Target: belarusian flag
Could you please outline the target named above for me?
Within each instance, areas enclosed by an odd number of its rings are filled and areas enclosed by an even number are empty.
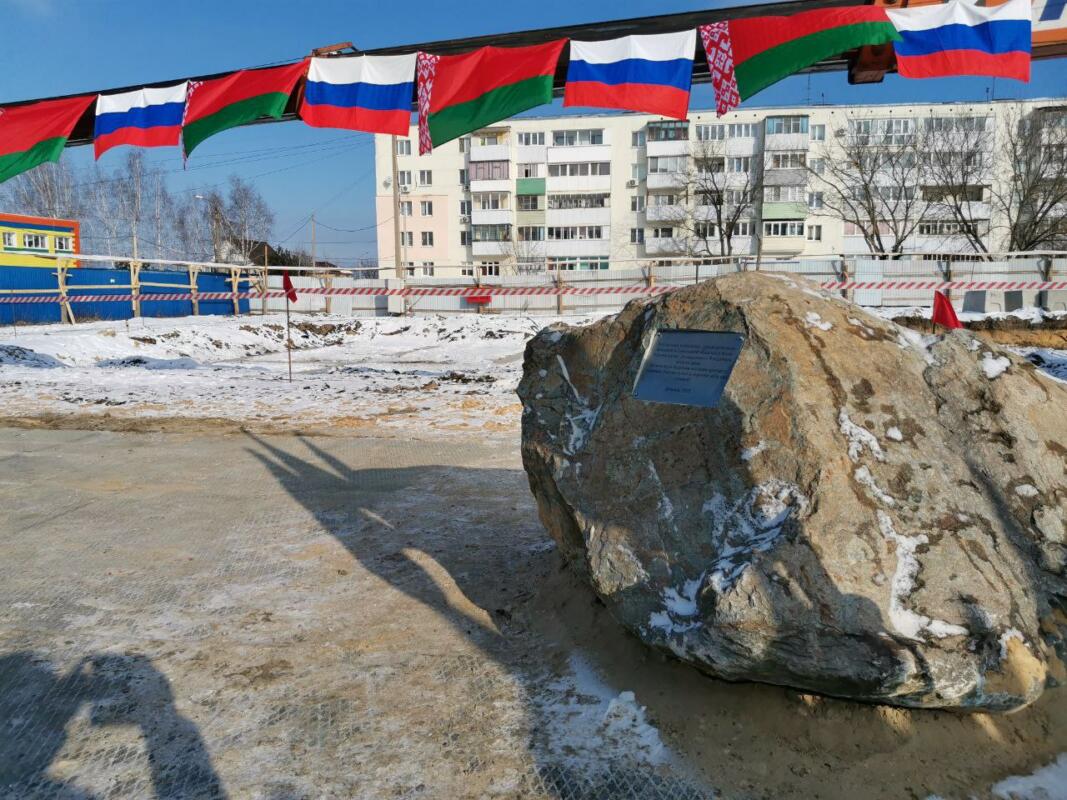
[[[788,16],[758,16],[700,26],[699,30],[705,49],[717,100],[717,111],[721,115],[766,87],[822,60],[862,46],[887,44],[901,39],[884,9],[876,6],[849,6],[808,11]]]
[[[512,48],[484,47],[464,55],[438,56],[420,52],[417,61],[420,153],[427,153],[434,147],[493,123],[534,107],[551,102],[553,79],[559,57],[566,40],[559,40],[540,45]]]
[[[0,183],[43,163],[57,161],[74,127],[86,110],[96,99],[95,95],[38,102],[18,107],[0,108]]]
[[[263,69],[239,71],[223,77],[190,84],[182,135],[184,152],[186,157],[205,139],[222,131],[252,122],[263,117],[281,118],[296,83],[306,72],[309,63],[305,60],[292,65]]]

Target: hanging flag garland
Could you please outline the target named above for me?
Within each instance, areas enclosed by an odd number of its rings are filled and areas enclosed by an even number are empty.
[[[43,163],[58,161],[61,153],[75,125],[95,99],[94,95],[46,101],[10,108],[0,108],[0,183]]]
[[[634,35],[606,41],[594,42],[571,41],[570,56],[563,106],[581,106],[623,109],[682,119],[687,117],[696,44],[696,30],[675,33],[651,35]]]
[[[281,119],[295,85],[307,71],[307,61],[295,64],[265,69],[239,71],[221,78],[191,83],[189,88],[182,134],[183,151],[186,157],[204,140],[218,133],[266,117]]]
[[[407,136],[410,129],[416,53],[395,56],[370,56],[312,59],[300,114],[305,123],[314,127],[335,128]]]
[[[884,44],[898,40],[899,36],[883,8],[870,6],[855,6],[814,10],[787,16],[760,16],[701,26],[699,30],[715,85],[725,85],[726,97],[717,100],[717,112],[721,115],[763,89],[826,58],[863,46]],[[737,85],[737,103],[733,99],[732,88]]]
[[[965,75],[1011,78],[1026,82],[1030,80],[1032,40],[1031,0],[1012,0],[996,6],[978,6],[956,0],[944,4],[924,6],[886,12],[902,38],[895,45],[898,73],[907,78],[924,78]]]
[[[179,144],[188,86],[188,81],[173,86],[160,88],[148,88],[112,95],[100,95],[97,100],[94,139],[95,158],[99,159],[102,154],[113,147],[124,145],[143,147],[174,146]]]
[[[511,48],[485,47],[464,55],[436,56],[420,53],[418,60],[420,153],[427,153],[434,147],[526,110],[551,102],[553,78],[565,39],[540,45]]]

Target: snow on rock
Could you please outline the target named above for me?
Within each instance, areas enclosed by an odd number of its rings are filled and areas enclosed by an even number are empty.
[[[993,786],[990,790],[993,796],[1002,800],[1067,800],[1067,753],[1059,755],[1056,760],[1027,776],[1015,776],[1004,779]]]
[[[886,434],[887,438],[893,441],[898,442],[902,442],[904,439],[903,434],[898,427],[893,426],[887,429]]]
[[[884,454],[876,436],[864,427],[853,423],[846,409],[842,408],[839,413],[838,420],[841,433],[845,436],[849,443],[848,448],[849,457],[854,462],[858,461],[864,449],[868,449],[877,461],[885,461]]]
[[[812,312],[806,313],[805,321],[807,326],[817,328],[823,331],[830,331],[833,327],[832,323],[824,321],[818,313]]]
[[[668,634],[683,633],[701,626],[699,620],[691,619],[698,614],[697,596],[707,573],[702,573],[698,578],[685,581],[679,589],[669,587],[663,590],[664,610],[651,613],[648,626],[659,629]]]
[[[741,454],[741,460],[745,462],[751,461],[754,458],[767,449],[767,442],[761,441],[752,447],[744,449]]]
[[[51,355],[39,353],[27,348],[10,344],[0,344],[0,365],[7,365],[34,368],[54,368],[67,366],[62,362]]]
[[[996,357],[991,353],[987,352],[983,354],[983,358],[980,363],[983,371],[988,379],[993,380],[997,378],[1005,372],[1011,365],[1010,359],[1004,356]]]

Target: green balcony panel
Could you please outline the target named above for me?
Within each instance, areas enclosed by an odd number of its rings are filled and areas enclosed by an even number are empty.
[[[803,202],[765,202],[762,207],[762,219],[767,220],[803,220],[808,216],[809,210],[807,204]]]
[[[546,195],[546,182],[544,178],[518,178],[516,190],[518,195]]]

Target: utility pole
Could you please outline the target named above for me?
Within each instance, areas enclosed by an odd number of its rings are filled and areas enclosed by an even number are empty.
[[[391,153],[392,173],[393,205],[394,255],[395,267],[395,277],[404,278],[404,271],[401,256],[400,221],[400,196],[397,148],[397,136],[393,135],[391,139],[392,155]]]
[[[313,269],[317,266],[316,256],[316,236],[315,215],[313,211],[311,215],[311,265]]]

